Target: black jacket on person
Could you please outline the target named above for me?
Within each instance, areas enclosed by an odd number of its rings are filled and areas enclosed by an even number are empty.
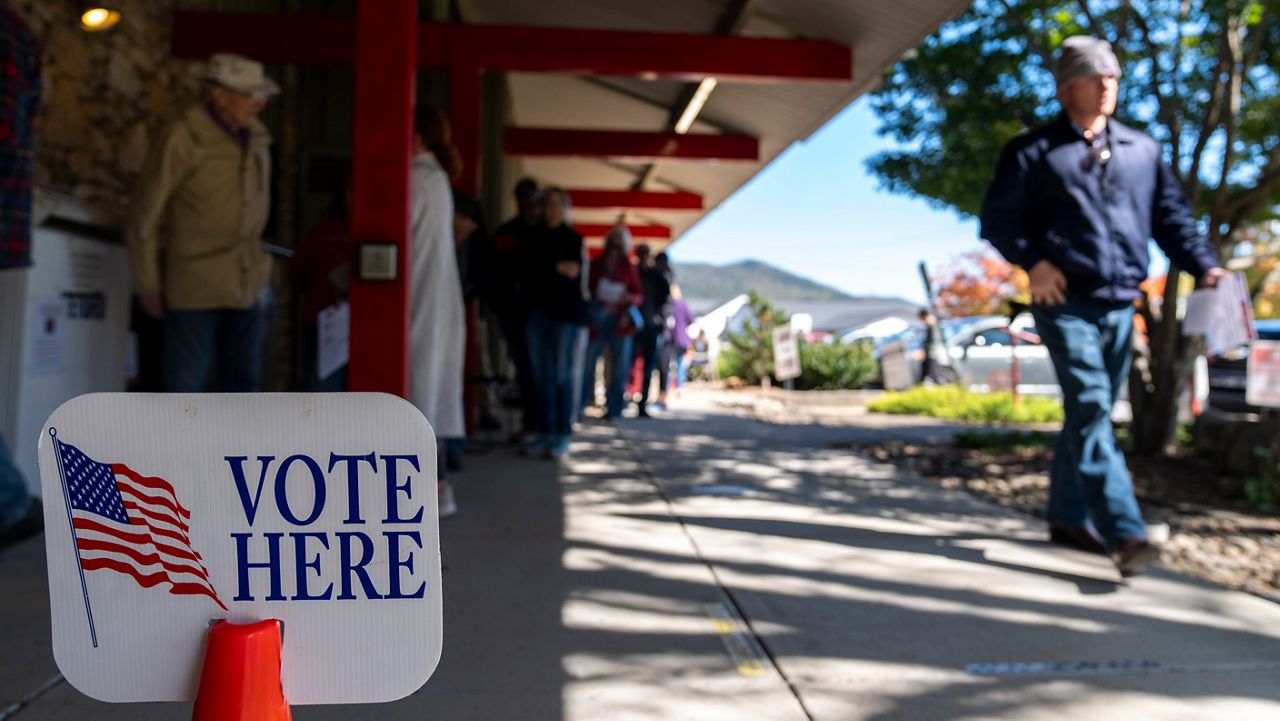
[[[541,309],[552,320],[585,325],[587,321],[586,284],[587,265],[585,247],[582,236],[566,225],[551,228],[541,224],[527,234],[526,266],[522,287],[522,302],[530,309]],[[571,279],[556,270],[556,265],[563,261],[573,261],[579,263],[579,276]]]
[[[670,281],[664,273],[656,267],[641,267],[639,272],[644,296],[641,308],[647,330],[666,329],[666,316],[669,312],[668,305],[671,293]]]
[[[481,298],[489,309],[500,316],[518,316],[523,315],[522,282],[527,270],[530,237],[540,226],[526,224],[522,217],[517,216],[502,225],[488,238],[481,237],[480,247],[472,254],[472,262],[477,271],[477,289]]]
[[[1014,139],[1005,147],[981,211],[981,235],[1011,262],[1028,270],[1045,258],[1060,269],[1068,280],[1068,292],[1072,297],[1119,302],[1140,298],[1139,284],[1148,278],[1148,241],[1153,238],[1177,267],[1198,277],[1220,264],[1217,255],[1201,232],[1182,188],[1163,158],[1158,141],[1111,118],[1106,133],[1111,155],[1106,163],[1099,162],[1087,141],[1063,112],[1058,119]]]

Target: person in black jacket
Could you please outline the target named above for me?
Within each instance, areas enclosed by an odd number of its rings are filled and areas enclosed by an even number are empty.
[[[643,244],[636,246],[635,251],[644,297],[641,309],[644,326],[637,332],[635,344],[635,356],[644,362],[637,404],[639,417],[650,417],[647,408],[652,375],[658,368],[667,323],[668,305],[670,298],[670,277],[655,263],[648,245]]]
[[[529,177],[518,181],[514,191],[519,213],[500,226],[488,240],[479,245],[473,257],[473,266],[480,295],[487,311],[492,312],[496,318],[507,352],[515,371],[522,411],[522,427],[515,437],[522,440],[531,438],[536,426],[536,393],[531,370],[526,330],[526,308],[521,295],[521,280],[525,271],[528,237],[541,225],[543,193],[537,182]]]
[[[527,454],[541,453],[554,458],[566,458],[569,452],[572,426],[577,414],[577,397],[582,375],[577,360],[579,338],[587,320],[586,283],[586,253],[583,238],[569,224],[570,198],[561,188],[548,188],[544,195],[544,223],[529,235],[528,265],[523,285],[528,312],[526,328],[536,400],[535,435],[523,448]]]
[[[1123,576],[1135,575],[1159,557],[1160,549],[1149,541],[1123,456],[1116,444],[1110,419],[1113,406],[1128,373],[1135,301],[1141,294],[1138,285],[1148,277],[1148,241],[1153,238],[1179,268],[1196,276],[1204,286],[1213,287],[1227,274],[1199,228],[1183,191],[1154,138],[1113,120],[1121,68],[1107,41],[1077,35],[1064,41],[1054,72],[1062,113],[1052,122],[1012,140],[1004,150],[981,211],[981,233],[1005,258],[1029,272],[1036,326],[1052,358],[1063,393],[1066,417],[1053,460],[1047,517],[1053,542],[1097,552],[1109,552]]]

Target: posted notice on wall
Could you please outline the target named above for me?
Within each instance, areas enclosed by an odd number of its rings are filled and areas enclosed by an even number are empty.
[[[1218,287],[1198,289],[1187,299],[1183,325],[1183,335],[1202,335],[1205,339],[1207,356],[1216,356],[1232,350],[1257,338],[1252,308],[1252,301],[1244,274],[1237,273],[1220,280]]]
[[[185,701],[195,697],[208,627],[215,620],[243,623],[279,618],[285,628],[281,679],[290,704],[371,703],[400,699],[423,685],[439,661],[442,646],[441,583],[433,432],[419,410],[398,397],[381,394],[92,394],[70,400],[49,416],[39,447],[55,658],[66,680],[90,697],[112,702]]]
[[[340,302],[320,310],[317,320],[317,380],[323,380],[349,363],[349,354],[350,307],[346,302]]]

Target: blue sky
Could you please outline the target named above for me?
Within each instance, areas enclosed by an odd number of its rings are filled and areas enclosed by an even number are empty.
[[[708,262],[720,264],[755,258],[854,295],[896,296],[920,303],[925,296],[916,268],[919,260],[926,260],[935,274],[955,256],[981,247],[976,221],[931,208],[924,201],[877,190],[878,181],[867,171],[864,160],[893,144],[875,134],[878,122],[868,104],[862,99],[849,106],[806,142],[794,145],[765,170],[683,236],[670,250],[675,262]]]

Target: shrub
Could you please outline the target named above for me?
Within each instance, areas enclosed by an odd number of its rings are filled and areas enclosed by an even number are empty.
[[[1012,394],[1008,391],[984,394],[973,393],[955,386],[921,386],[904,391],[888,393],[868,405],[868,409],[873,412],[929,416],[944,419],[980,423],[992,425],[1010,423],[1020,424],[1061,422],[1063,418],[1062,404],[1056,399],[1032,396],[1023,396],[1021,407],[1015,408]]]
[[[854,390],[862,388],[873,378],[877,371],[877,365],[872,353],[872,346],[870,342],[859,341],[854,343],[802,343],[799,347],[802,373],[795,386],[802,390]]]
[[[753,291],[749,295],[750,317],[745,321],[741,330],[736,333],[727,333],[717,362],[720,378],[738,378],[747,385],[758,385],[764,377],[772,373],[773,365],[772,332],[774,328],[789,323],[785,312],[775,307],[766,299]]]

